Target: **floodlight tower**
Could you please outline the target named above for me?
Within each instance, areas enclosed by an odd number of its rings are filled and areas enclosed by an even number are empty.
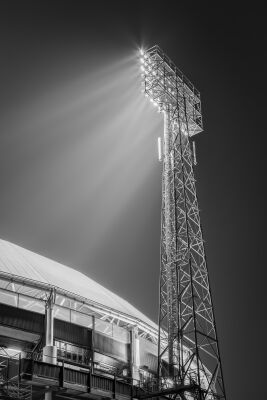
[[[143,91],[146,95],[164,116],[163,159],[162,194],[160,296],[159,323],[159,376],[161,381],[168,377],[167,381],[172,385],[183,384],[195,388],[184,392],[181,398],[208,399],[226,399],[211,295],[197,197],[193,167],[196,163],[194,143],[192,137],[203,130],[201,108],[200,94],[192,84],[157,45],[146,51],[141,50],[141,63]]]

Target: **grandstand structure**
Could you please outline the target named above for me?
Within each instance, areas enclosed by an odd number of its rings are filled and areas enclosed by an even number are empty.
[[[6,398],[76,398],[118,398],[141,397],[136,391],[155,376],[157,371],[157,325],[126,301],[78,271],[39,255],[9,242],[0,240],[0,377],[1,397]]]

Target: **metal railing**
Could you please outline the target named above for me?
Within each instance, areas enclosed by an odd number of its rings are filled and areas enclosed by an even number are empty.
[[[32,386],[21,382],[21,352],[12,356],[0,356],[0,385],[3,396],[11,398],[15,398],[21,400],[32,400]]]

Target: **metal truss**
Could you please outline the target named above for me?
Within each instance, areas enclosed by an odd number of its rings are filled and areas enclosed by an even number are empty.
[[[198,399],[226,399],[219,349],[203,241],[193,167],[192,145],[190,137],[202,131],[202,123],[200,94],[183,74],[162,51],[157,45],[142,54],[141,61],[143,92],[164,115],[164,146],[163,151],[161,255],[159,328],[159,377],[170,377],[170,385],[193,385],[195,389],[177,398]]]

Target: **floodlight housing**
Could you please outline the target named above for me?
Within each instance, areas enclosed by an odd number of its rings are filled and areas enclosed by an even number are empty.
[[[145,59],[144,68],[145,73],[142,77],[142,83],[145,92],[163,111],[167,110],[172,113],[174,118],[178,117],[178,113],[184,113],[187,118],[187,129],[189,136],[192,136],[203,131],[203,124],[202,119],[200,93],[190,81],[175,65],[165,53],[161,50],[159,46],[156,45],[143,52],[142,59]]]

